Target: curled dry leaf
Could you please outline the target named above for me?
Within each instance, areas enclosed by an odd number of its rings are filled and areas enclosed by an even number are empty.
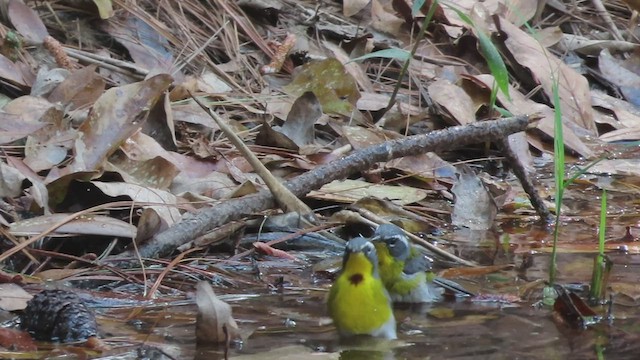
[[[317,98],[313,92],[307,91],[300,96],[294,103],[280,132],[287,136],[299,146],[308,145],[313,143],[315,138],[314,125],[317,120],[322,116],[322,108]]]
[[[234,318],[233,320],[231,306],[217,297],[209,283],[202,281],[197,284],[196,301],[198,310],[196,322],[196,335],[198,343],[219,343],[224,342],[238,334],[238,327]]]
[[[318,99],[312,91],[307,91],[295,100],[284,124],[280,128],[271,126],[265,122],[256,140],[256,144],[266,145],[298,151],[302,146],[314,144],[315,134],[314,127],[315,123],[322,115],[322,108]]]

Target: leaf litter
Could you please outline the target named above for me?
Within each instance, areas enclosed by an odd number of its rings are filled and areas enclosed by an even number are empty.
[[[626,28],[630,12],[618,2],[606,3],[604,13],[573,5],[551,4],[538,9],[532,2],[452,2],[437,7],[433,22],[421,30],[422,20],[433,2],[423,2],[421,10],[406,1],[352,0],[318,6],[312,2],[271,1],[259,6],[253,2],[193,1],[152,3],[96,0],[83,6],[10,1],[2,23],[3,44],[0,48],[0,80],[3,84],[0,129],[0,211],[4,236],[16,242],[4,245],[3,270],[28,276],[57,270],[55,286],[109,288],[113,294],[142,296],[148,280],[163,279],[152,295],[165,302],[187,298],[201,279],[211,281],[219,293],[237,294],[238,326],[258,327],[243,350],[232,343],[235,353],[268,349],[278,333],[295,334],[320,348],[336,350],[335,344],[318,335],[324,293],[330,281],[309,272],[309,265],[340,253],[322,246],[295,249],[302,236],[263,246],[259,235],[280,231],[299,232],[304,221],[288,223],[285,229],[266,226],[260,220],[278,214],[273,201],[240,209],[241,217],[228,215],[222,223],[239,222],[213,241],[205,240],[212,226],[197,214],[232,203],[229,198],[261,197],[266,188],[246,157],[220,133],[220,127],[189,97],[193,94],[223,120],[278,181],[289,181],[373,145],[460,124],[480,124],[497,116],[496,106],[515,115],[541,113],[537,129],[512,136],[520,160],[539,174],[542,194],[549,185],[548,160],[553,135],[553,84],[558,84],[566,147],[578,163],[605,156],[580,183],[568,188],[560,263],[577,261],[596,250],[592,203],[598,187],[617,192],[607,233],[613,240],[631,236],[631,240],[606,245],[614,264],[611,288],[626,305],[638,303],[627,266],[636,266],[637,210],[631,196],[636,193],[635,147],[619,143],[637,141],[638,114],[634,90],[635,42],[631,33],[623,42],[615,28]],[[326,236],[338,250],[342,244],[334,238],[371,234],[371,219],[395,222],[436,248],[485,266],[474,272],[436,255],[437,270],[490,299],[536,301],[536,281],[545,277],[549,233],[535,223],[532,206],[507,201],[525,196],[486,139],[476,139],[484,146],[441,146],[438,152],[420,152],[376,164],[373,168],[349,172],[331,184],[319,182],[316,189],[305,189],[305,202],[315,211],[320,230],[330,218],[342,224]],[[194,323],[193,301],[183,308],[158,311],[140,304],[129,313],[99,309],[98,322],[147,323],[129,332],[131,345],[146,332],[148,345],[162,347],[163,339],[155,332]],[[418,319],[419,313],[401,310],[404,335],[418,345],[391,349],[394,355],[409,356],[426,344],[411,334],[430,333],[429,350],[443,356],[465,355],[447,335],[446,326],[461,328],[441,319]],[[472,337],[495,325],[514,328],[526,320],[548,330],[543,314],[530,320],[521,306],[504,317],[478,304],[453,302],[453,319]],[[507,96],[499,91],[495,108],[490,100],[497,81],[485,56],[488,34],[502,56],[512,79]],[[397,78],[417,31],[426,31],[402,79]],[[547,332],[542,339],[558,357],[570,351]],[[497,335],[469,347],[486,353],[506,338]],[[163,234],[191,223],[184,236],[159,244]],[[520,352],[527,343],[514,335],[505,340]],[[33,294],[43,288],[34,277],[34,283],[17,285]],[[576,272],[566,271],[560,281],[586,281]],[[488,188],[507,182],[507,192],[497,196]],[[367,216],[333,216],[349,207]],[[609,351],[622,355],[630,348],[622,346]],[[172,263],[178,249],[190,252]],[[475,163],[461,172],[458,162]],[[490,206],[486,212],[464,204]],[[473,185],[463,192],[461,178]],[[278,347],[298,344],[280,340]],[[194,350],[178,347],[182,356]],[[488,195],[479,201],[478,188]],[[344,355],[362,350],[346,349]]]

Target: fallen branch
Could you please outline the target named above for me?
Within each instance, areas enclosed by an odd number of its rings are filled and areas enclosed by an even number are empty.
[[[520,116],[512,118],[479,122],[463,126],[452,127],[422,135],[417,135],[385,142],[356,151],[341,159],[318,167],[286,182],[285,186],[295,195],[300,197],[332,181],[345,178],[352,174],[369,169],[376,163],[383,162],[402,157],[432,151],[450,150],[474,143],[493,141],[504,138],[510,134],[526,130],[535,119],[525,116]],[[182,221],[154,237],[139,248],[139,255],[144,258],[165,256],[179,246],[205,234],[215,228],[253,213],[276,207],[275,199],[269,191],[263,190],[258,193],[227,201],[212,208],[208,208],[185,216]],[[127,251],[117,256],[117,258],[136,256],[133,251]]]

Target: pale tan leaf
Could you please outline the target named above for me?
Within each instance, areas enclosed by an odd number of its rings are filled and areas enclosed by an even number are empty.
[[[23,288],[16,284],[12,283],[5,283],[0,285],[0,309],[7,311],[11,311],[22,310],[26,308],[27,303],[33,296],[26,292]]]
[[[347,17],[353,16],[359,12],[367,6],[371,0],[347,0],[343,1],[343,15]]]
[[[177,199],[174,195],[166,191],[154,188],[145,187],[134,184],[121,182],[107,182],[93,181],[92,183],[108,196],[116,197],[124,195],[129,197],[137,203],[157,203],[148,207],[154,209],[163,220],[170,226],[180,220],[181,215],[176,207]]]
[[[197,283],[196,299],[197,309],[196,328],[196,337],[199,343],[206,343],[215,344],[224,342],[234,337],[238,332],[238,327],[236,322],[232,315],[232,311],[231,306],[217,297],[209,283],[205,281],[201,281]]]
[[[99,14],[101,19],[107,19],[111,17],[114,13],[113,6],[111,0],[93,0],[98,9]]]
[[[476,121],[474,105],[470,96],[460,87],[453,84],[450,81],[443,79],[432,82],[428,87],[429,93],[434,101],[448,114],[456,126],[460,124],[465,125]]]
[[[52,235],[67,234],[79,234],[111,236],[134,238],[136,233],[136,227],[126,222],[111,217],[100,215],[83,215],[57,228]],[[11,224],[9,229],[10,233],[16,236],[29,236],[38,234],[43,232],[70,215],[66,213],[53,214],[40,216],[22,220]]]
[[[362,198],[371,196],[383,199],[388,199],[394,203],[404,205],[416,202],[423,199],[428,195],[425,190],[404,186],[396,186],[376,184],[372,184],[364,181],[347,179],[342,181],[334,181],[324,186],[319,190],[310,192],[307,197],[331,201],[347,203],[352,203]]]

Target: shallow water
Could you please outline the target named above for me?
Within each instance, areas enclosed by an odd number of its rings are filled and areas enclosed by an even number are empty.
[[[391,342],[367,338],[340,342],[326,317],[324,301],[330,281],[313,276],[307,264],[276,270],[276,265],[263,268],[263,279],[283,278],[286,286],[237,289],[233,292],[251,295],[228,298],[240,327],[250,335],[247,339],[233,343],[229,356],[254,359],[299,359],[311,356],[323,358],[359,359],[546,359],[637,358],[640,335],[640,314],[634,296],[640,297],[639,273],[640,259],[636,254],[614,252],[609,254],[614,264],[610,284],[620,290],[614,299],[612,324],[603,323],[587,330],[575,330],[555,320],[553,310],[537,305],[546,279],[550,254],[545,251],[537,251],[527,244],[532,241],[526,232],[511,234],[509,244],[504,242],[504,233],[494,232],[479,242],[457,242],[460,255],[478,260],[484,265],[515,264],[511,268],[479,276],[467,276],[455,279],[470,290],[483,294],[518,295],[523,299],[519,302],[477,302],[467,299],[449,299],[417,309],[397,308],[396,313],[400,340]],[[194,341],[195,306],[185,305],[143,310],[134,317],[146,325],[140,331],[124,332],[119,328],[112,335],[131,339],[133,333],[139,341],[172,349],[177,358],[213,359],[223,357],[223,348],[196,348]],[[559,254],[558,282],[562,283],[589,284],[594,252],[565,251]],[[595,238],[593,230],[580,222],[565,225],[562,232],[579,234],[592,233],[587,238]],[[131,310],[110,311],[110,317],[130,316]],[[529,230],[539,235],[540,230],[533,225]],[[586,242],[577,235],[575,243]],[[564,248],[569,250],[572,243],[567,241]],[[604,314],[605,308],[594,309]],[[217,289],[218,294],[224,294],[225,290]]]
[[[611,195],[607,228],[608,255],[614,265],[610,276],[608,293],[614,295],[613,322],[604,322],[586,330],[576,330],[561,322],[551,309],[538,305],[548,274],[552,236],[549,230],[532,222],[525,222],[521,216],[502,215],[495,230],[482,232],[464,230],[448,231],[440,243],[445,244],[459,256],[486,266],[505,265],[501,270],[488,273],[464,273],[452,279],[478,294],[494,294],[493,302],[479,302],[468,299],[448,299],[419,308],[396,308],[399,340],[389,341],[368,338],[340,341],[326,316],[324,300],[331,282],[325,272],[313,272],[313,267],[327,253],[289,252],[303,261],[295,262],[263,256],[254,263],[247,261],[235,267],[225,266],[227,281],[213,281],[227,286],[213,286],[217,294],[231,305],[244,338],[231,343],[229,357],[243,359],[467,359],[636,359],[640,350],[640,248],[635,241],[626,238],[626,227],[631,226],[631,235],[637,234],[638,214],[634,198],[626,195]],[[113,348],[100,356],[105,359],[170,358],[154,349],[160,349],[176,359],[215,359],[224,357],[224,347],[197,347],[195,343],[195,309],[192,283],[182,283],[179,276],[168,285],[183,290],[150,303],[146,302],[102,299],[104,307],[97,308],[99,322],[104,340]],[[558,261],[558,283],[588,286],[597,247],[598,201],[599,191],[569,191],[568,208],[562,222]],[[131,283],[122,288],[122,293],[142,294],[142,288]],[[606,307],[594,309],[604,315]],[[332,253],[336,260],[339,265],[340,254]]]

